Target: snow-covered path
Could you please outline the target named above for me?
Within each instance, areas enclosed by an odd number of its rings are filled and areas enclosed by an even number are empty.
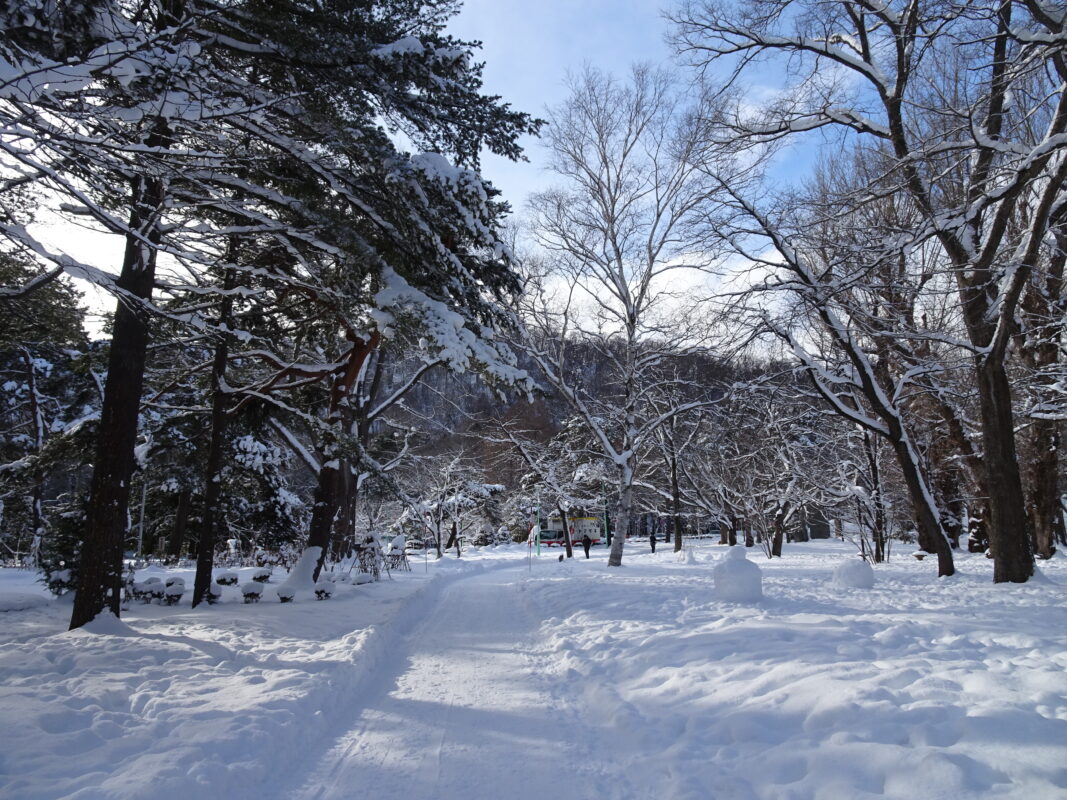
[[[304,800],[423,798],[438,800],[503,797],[509,800],[597,797],[601,794],[594,771],[587,766],[588,734],[578,729],[564,692],[552,688],[535,644],[540,621],[524,609],[519,589],[523,570],[509,567],[463,579],[447,587],[433,610],[381,668],[380,679],[366,694],[359,716],[313,770],[296,796]]]

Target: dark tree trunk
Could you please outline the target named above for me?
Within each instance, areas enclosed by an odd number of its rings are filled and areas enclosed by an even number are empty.
[[[676,553],[681,551],[683,546],[680,488],[678,476],[677,457],[673,457],[671,461],[671,488],[672,510],[672,523],[674,538],[674,544],[673,549]]]
[[[1032,422],[1028,435],[1030,440],[1032,455],[1027,471],[1028,493],[1028,508],[1033,550],[1036,556],[1043,559],[1051,558],[1055,550],[1056,532],[1057,523],[1062,523],[1058,488],[1059,466],[1058,452],[1061,440],[1058,421],[1039,419]]]
[[[166,556],[176,560],[180,557],[183,546],[185,542],[191,505],[191,493],[189,489],[183,488],[178,494],[174,524],[166,544]]]
[[[317,581],[329,548],[336,518],[340,508],[340,501],[342,478],[339,460],[333,459],[326,462],[320,469],[313,497],[313,506],[307,546],[321,548],[313,577]]]
[[[775,517],[773,524],[773,535],[771,543],[770,553],[771,557],[781,557],[782,553],[784,534],[784,528],[783,515],[780,511]]]
[[[867,459],[870,478],[873,510],[873,532],[874,550],[873,559],[877,564],[886,561],[886,512],[884,500],[880,466],[876,443],[869,431],[864,431],[864,449]]]
[[[1034,560],[1016,451],[1010,387],[1001,359],[991,355],[981,361],[977,371],[990,516],[988,532],[990,547],[994,562],[994,582],[1026,582],[1034,573]]]
[[[222,477],[226,430],[229,418],[226,407],[225,376],[229,353],[229,336],[220,332],[215,349],[212,368],[212,404],[209,445],[205,474],[203,521],[197,547],[197,559],[192,604],[193,608],[206,599],[212,582],[213,562],[215,550],[222,525]],[[233,297],[232,290],[236,284],[235,270],[226,269],[223,280],[224,292],[220,305],[219,322],[220,331],[232,329],[233,311]],[[236,242],[231,240],[230,247],[231,257],[235,256]]]
[[[119,299],[115,315],[91,482],[86,535],[81,552],[77,587],[70,625],[72,630],[85,625],[106,608],[118,617],[120,610],[120,591],[123,579],[122,557],[128,521],[127,516],[148,338],[147,321],[136,301],[150,298],[153,286],[159,231],[157,214],[163,203],[164,185],[161,179],[134,179],[130,227],[148,239],[148,244],[132,235],[127,236],[122,269],[116,285],[133,300]],[[159,146],[162,141],[149,141],[150,145]]]
[[[337,516],[341,510],[344,485],[342,470],[349,469],[337,453],[337,442],[331,442],[324,450],[324,462],[320,468],[316,487],[307,547],[320,547],[320,552],[312,577],[317,581],[329,550]],[[347,400],[369,357],[380,342],[380,335],[376,331],[369,339],[354,342],[348,354],[344,370],[337,375],[332,386],[328,419],[332,424],[334,435],[339,438],[344,435],[344,422]]]

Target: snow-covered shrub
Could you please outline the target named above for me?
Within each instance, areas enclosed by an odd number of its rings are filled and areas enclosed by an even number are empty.
[[[315,585],[315,595],[318,600],[330,599],[334,590],[334,584],[330,581],[325,581],[320,579]]]
[[[272,574],[272,569],[268,567],[257,568],[252,574],[252,581],[263,583],[268,582]]]
[[[135,581],[133,585],[133,597],[140,599],[145,603],[150,603],[154,600],[162,600],[165,595],[165,587],[162,580],[159,577],[153,576],[141,581]]]
[[[851,558],[840,563],[833,571],[831,582],[835,586],[845,588],[872,589],[875,583],[875,577],[873,569],[870,564],[863,560],[856,558]]]
[[[216,581],[212,581],[208,588],[206,599],[209,604],[214,604],[220,602],[222,598],[222,586]]]
[[[762,575],[759,567],[746,559],[744,547],[735,546],[730,548],[726,554],[713,569],[714,591],[716,599],[733,602],[757,602],[762,599]]]
[[[295,588],[288,586],[282,586],[277,589],[277,594],[280,602],[285,603],[291,602],[294,600],[296,592]]]
[[[180,584],[183,588],[185,585],[185,581],[183,577],[177,576],[171,576],[165,579],[164,584],[167,588]]]
[[[164,599],[167,605],[174,605],[179,602],[185,591],[185,586],[184,581],[168,581],[164,589]]]
[[[216,582],[221,586],[237,585],[239,578],[238,574],[233,571],[227,570],[219,573],[216,578]]]
[[[245,603],[254,603],[259,601],[263,591],[263,587],[262,583],[253,580],[244,584],[241,588]]]

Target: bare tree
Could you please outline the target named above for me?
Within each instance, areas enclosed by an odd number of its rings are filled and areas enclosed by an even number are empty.
[[[695,329],[678,324],[680,292],[671,283],[709,265],[709,257],[698,250],[690,235],[709,185],[694,161],[697,140],[688,110],[666,74],[638,66],[626,83],[589,69],[572,81],[570,99],[552,112],[547,138],[552,154],[551,168],[562,180],[560,187],[533,197],[534,237],[546,254],[545,269],[532,263],[523,311],[525,332],[521,345],[539,368],[540,375],[571,407],[595,440],[600,456],[615,470],[619,504],[608,566],[619,566],[633,505],[633,489],[639,452],[665,421],[695,404],[684,402],[662,409],[655,408],[648,393],[661,378],[661,365],[693,346]],[[594,350],[602,367],[596,374],[578,360],[585,347]]]

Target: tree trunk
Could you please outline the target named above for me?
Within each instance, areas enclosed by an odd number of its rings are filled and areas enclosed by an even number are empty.
[[[572,533],[568,521],[567,515],[561,504],[557,503],[557,511],[560,513],[563,524],[564,537],[566,554],[566,558],[573,558],[573,544]]]
[[[912,449],[909,441],[898,438],[891,441],[907,488],[919,537],[920,543],[927,542],[938,558],[938,577],[952,576],[955,571],[951,549],[947,538],[943,531],[938,510],[928,486],[919,468],[917,456]]]
[[[319,472],[315,493],[307,547],[321,547],[312,578],[317,581],[329,549],[336,520],[341,510],[344,484],[342,470],[349,468],[337,454],[337,441],[328,444],[324,449],[324,460]],[[368,339],[353,343],[348,355],[344,370],[336,376],[331,391],[328,419],[332,424],[334,436],[339,440],[345,433],[344,418],[349,396],[371,354],[380,342],[380,334],[376,331]]]
[[[770,553],[771,557],[781,557],[783,545],[784,531],[783,515],[780,511],[775,517],[773,524],[773,537],[771,543]]]
[[[184,487],[178,494],[174,525],[166,544],[166,556],[176,560],[180,558],[182,548],[185,542],[191,505],[191,491]]]
[[[994,562],[994,582],[1025,582],[1033,575],[1034,562],[1023,491],[1016,453],[1010,386],[1002,361],[992,354],[980,360],[977,372],[982,425],[984,458],[988,479],[990,522],[988,530],[990,548]]]
[[[127,511],[134,459],[148,335],[145,313],[135,302],[150,299],[153,286],[158,242],[160,237],[157,214],[163,203],[164,185],[163,180],[138,178],[133,181],[130,227],[148,240],[148,244],[133,235],[127,235],[123,266],[116,286],[135,301],[119,299],[115,315],[91,482],[86,535],[81,551],[77,586],[70,625],[71,630],[85,625],[107,608],[117,617],[120,613],[124,541],[128,522]],[[148,144],[158,146],[162,143],[152,136]]]
[[[233,290],[238,282],[234,269],[226,268],[223,277],[223,291],[219,313],[219,333],[213,357],[211,384],[212,388],[212,405],[209,444],[205,472],[203,521],[197,547],[197,558],[192,608],[206,599],[212,582],[213,560],[222,524],[222,476],[226,431],[229,419],[226,407],[225,378],[229,352],[229,336],[223,332],[231,329],[233,321]],[[228,255],[231,261],[236,258],[238,242],[234,236],[230,238]]]
[[[1029,493],[1028,507],[1033,549],[1036,556],[1043,559],[1051,558],[1055,550],[1056,528],[1057,522],[1062,520],[1058,492],[1059,461],[1058,454],[1060,443],[1059,422],[1052,420],[1033,420],[1029,434],[1033,452],[1027,472]]]
[[[671,462],[671,486],[672,508],[672,522],[674,537],[674,545],[673,549],[676,553],[681,551],[683,546],[682,537],[682,522],[681,511],[680,488],[678,476],[677,458],[675,455]]]
[[[621,567],[626,534],[629,529],[631,521],[632,487],[624,484],[620,489],[619,509],[616,516],[615,535],[612,539],[608,562],[609,567]]]

